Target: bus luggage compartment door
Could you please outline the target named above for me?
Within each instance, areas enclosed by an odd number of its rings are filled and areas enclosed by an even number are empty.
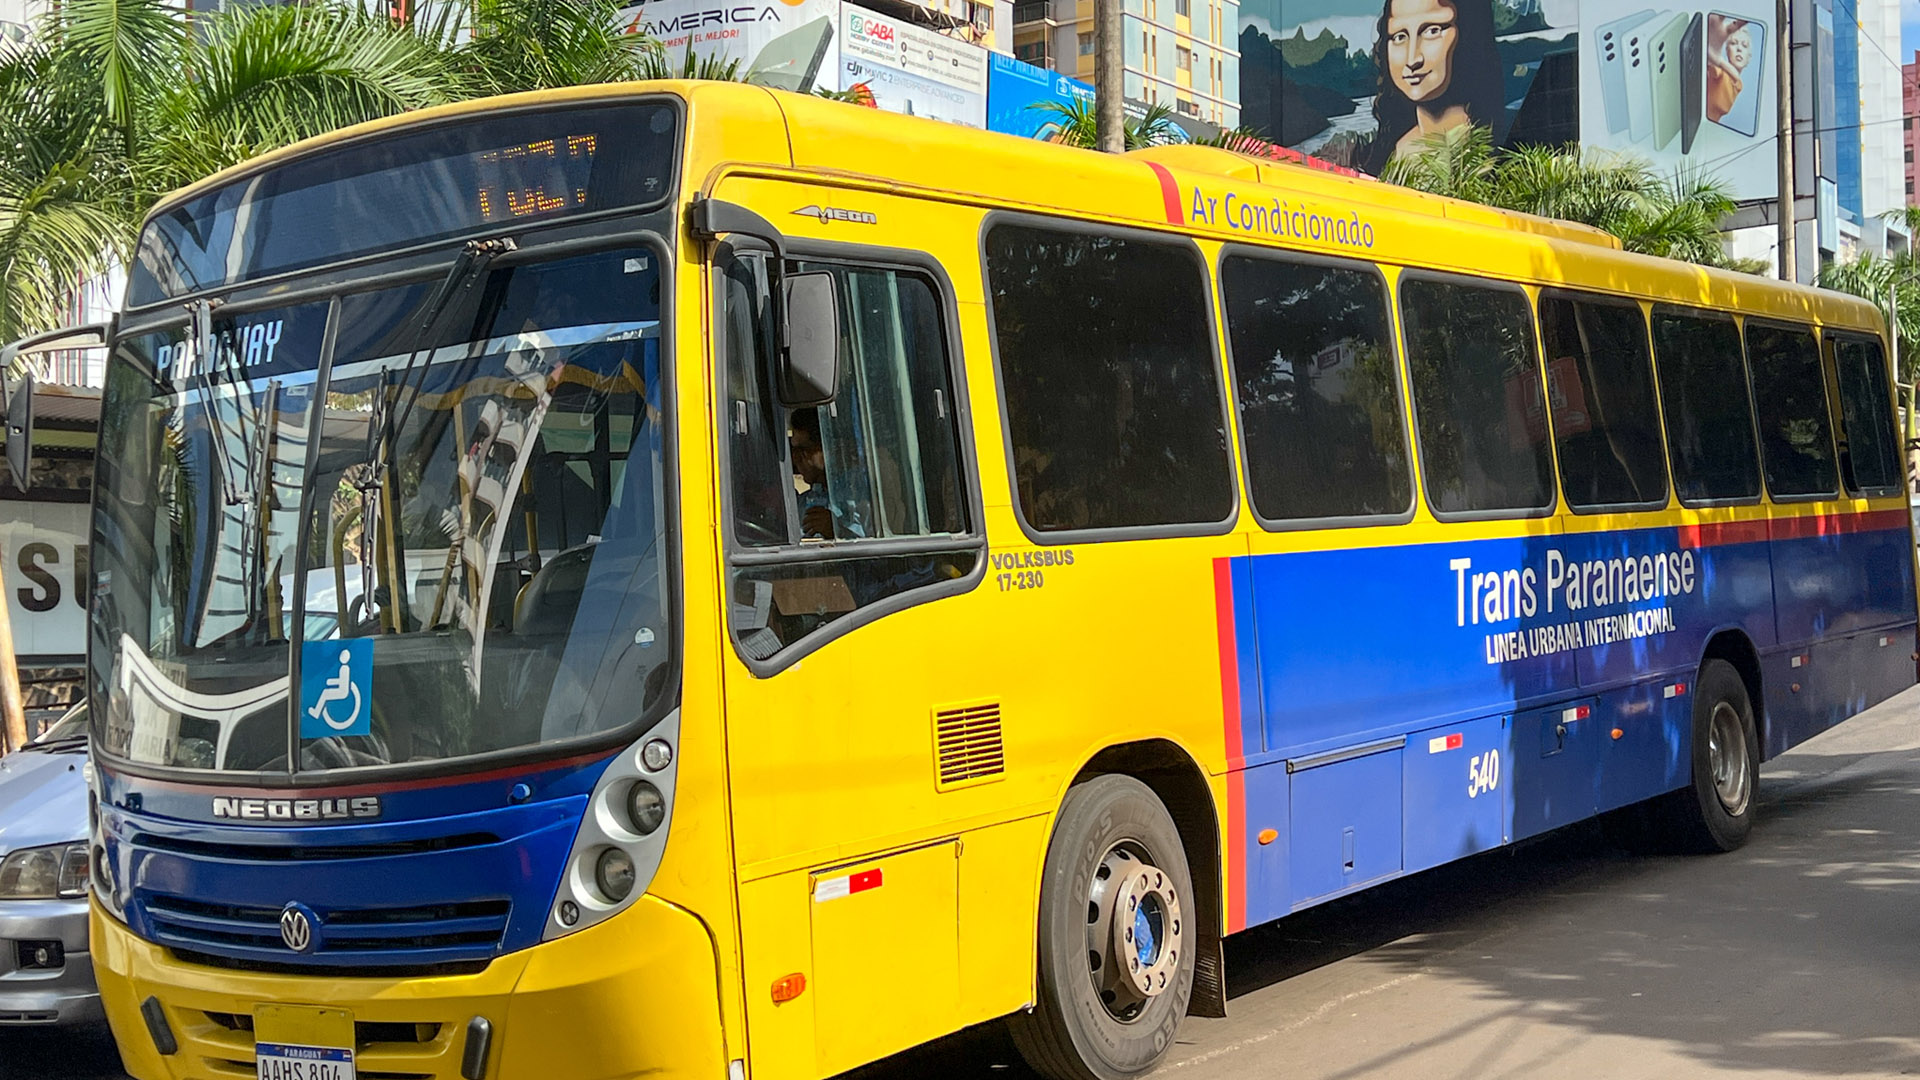
[[[1289,760],[1290,800],[1290,881],[1295,909],[1400,873],[1402,866],[1402,752],[1404,736],[1385,741]]]
[[[1596,709],[1597,699],[1585,698],[1549,708],[1519,713],[1515,719],[1513,741],[1515,756],[1513,771],[1514,810],[1512,835],[1516,841],[1591,817],[1598,808],[1598,787],[1605,726]]]
[[[820,1075],[835,1074],[948,1031],[958,1003],[958,844],[952,840],[811,874],[811,929],[816,987],[810,991],[816,1031],[817,1068]]]
[[[1513,749],[1509,716],[1499,715],[1453,724],[1409,735],[1405,764],[1405,869],[1410,872],[1428,868],[1498,846],[1511,839]]]

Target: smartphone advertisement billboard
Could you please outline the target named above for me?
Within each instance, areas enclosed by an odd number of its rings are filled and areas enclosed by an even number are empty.
[[[1586,33],[1581,52],[1581,139],[1586,146],[1626,152],[1646,159],[1662,172],[1685,168],[1721,181],[1740,199],[1771,198],[1778,190],[1771,143],[1777,114],[1773,4],[1764,2],[1718,3],[1711,7],[1654,8],[1616,1],[1588,0],[1583,6]]]

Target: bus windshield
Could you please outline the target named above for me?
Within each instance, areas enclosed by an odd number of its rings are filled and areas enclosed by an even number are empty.
[[[438,761],[575,739],[658,718],[672,702],[674,645],[667,560],[658,254],[635,248],[475,270],[443,305],[436,280],[213,320],[209,350],[195,343],[192,324],[122,340],[109,370],[98,464],[92,656],[98,745],[112,757],[179,768],[277,772]],[[332,325],[331,365],[318,361]]]

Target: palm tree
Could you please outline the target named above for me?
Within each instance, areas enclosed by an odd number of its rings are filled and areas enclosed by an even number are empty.
[[[1067,101],[1042,101],[1029,107],[1054,115],[1059,125],[1060,136],[1056,141],[1065,145],[1097,150],[1100,146],[1096,108],[1093,101],[1076,97]],[[1125,150],[1132,150],[1179,141],[1179,133],[1173,119],[1173,108],[1163,103],[1147,106],[1140,117],[1128,116],[1125,121],[1123,134]]]
[[[431,19],[394,21],[381,9],[326,4],[238,5],[191,17],[167,0],[66,0],[41,21],[35,41],[0,54],[0,210],[0,341],[59,324],[72,289],[128,255],[143,214],[165,193],[265,151],[358,122],[476,96],[567,85],[666,75],[656,41],[619,30],[618,0],[454,0]],[[683,75],[730,78],[713,64],[696,63]]]
[[[1663,178],[1641,159],[1596,150],[1531,147],[1496,150],[1485,127],[1460,127],[1427,138],[1419,152],[1394,158],[1383,173],[1385,181],[1507,209],[1591,225],[1616,236],[1627,250],[1734,269],[1754,269],[1728,260],[1720,240],[1719,223],[1735,207],[1729,191],[1717,182],[1683,170]]]

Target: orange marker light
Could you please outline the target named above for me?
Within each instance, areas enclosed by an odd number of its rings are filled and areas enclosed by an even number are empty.
[[[1623,737],[1625,733],[1622,729],[1616,727],[1612,729],[1610,733],[1612,739],[1617,740]]]
[[[803,993],[806,987],[806,978],[804,974],[796,972],[777,979],[772,983],[771,996],[775,1004],[788,1002],[797,998]]]
[[[1270,844],[1277,839],[1278,834],[1276,830],[1271,828],[1267,828],[1260,831],[1257,836],[1258,843],[1264,846]]]

